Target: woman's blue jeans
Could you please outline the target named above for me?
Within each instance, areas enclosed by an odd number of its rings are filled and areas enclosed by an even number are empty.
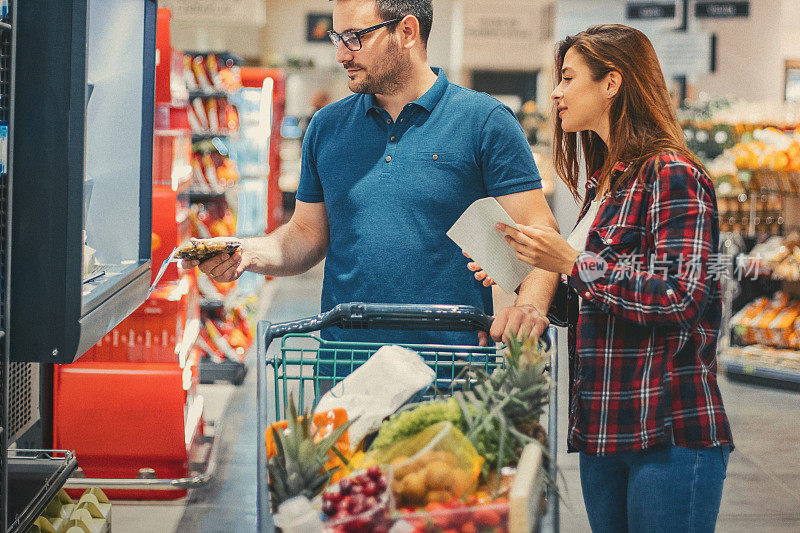
[[[715,528],[729,456],[729,446],[694,449],[671,446],[652,450],[597,457],[580,453],[580,474],[584,500],[593,533],[646,533],[670,532],[712,533]]]

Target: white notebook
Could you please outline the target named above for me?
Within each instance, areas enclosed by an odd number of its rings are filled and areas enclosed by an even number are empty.
[[[499,222],[517,228],[516,224],[494,197],[486,197],[471,204],[448,231],[447,236],[451,239],[467,254],[506,292],[513,293],[520,285],[533,268],[517,259],[515,250],[506,242],[504,233],[496,228],[495,224]]]

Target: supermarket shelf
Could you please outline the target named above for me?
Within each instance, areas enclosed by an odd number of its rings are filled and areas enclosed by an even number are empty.
[[[206,421],[206,434],[197,436],[192,451],[190,463],[190,476],[183,478],[165,479],[156,477],[154,471],[147,469],[141,469],[139,477],[127,479],[101,478],[88,478],[82,477],[82,472],[78,472],[78,476],[70,478],[64,484],[67,489],[86,489],[94,487],[98,487],[104,490],[141,490],[152,491],[185,490],[195,489],[206,485],[214,476],[218,460],[219,448],[216,437],[222,433],[222,424],[211,421]]]
[[[730,378],[773,387],[795,390],[800,390],[800,372],[787,368],[761,361],[754,357],[744,357],[726,352],[722,352],[718,359],[720,367]]]
[[[211,140],[217,138],[229,138],[237,132],[225,131],[219,131],[217,132],[194,132],[191,134],[192,142],[197,142],[205,140]]]
[[[199,306],[201,310],[205,310],[207,311],[224,309],[225,305],[224,301],[216,299],[208,298],[203,296],[199,300]]]
[[[9,532],[25,532],[41,513],[44,508],[62,487],[69,476],[77,466],[77,460],[72,452],[64,451],[22,450],[8,450],[8,502]]]
[[[223,91],[214,91],[196,90],[188,91],[188,95],[189,99],[200,98],[228,98],[230,95],[230,93]]]
[[[191,129],[174,128],[170,129],[154,129],[154,135],[158,136],[171,137],[181,137],[191,133]]]
[[[194,188],[190,188],[186,190],[186,191],[190,203],[202,203],[206,201],[215,200],[220,198],[224,198],[226,194],[225,191],[217,192],[213,192],[205,191]]]
[[[212,383],[216,381],[225,381],[235,385],[239,385],[243,383],[247,373],[247,367],[245,363],[226,360],[216,363],[209,359],[204,357],[200,361],[198,369],[201,384]]]

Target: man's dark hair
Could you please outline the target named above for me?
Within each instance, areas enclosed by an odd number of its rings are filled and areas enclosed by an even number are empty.
[[[432,0],[375,0],[378,14],[384,20],[390,20],[411,15],[415,16],[419,22],[421,36],[423,44],[427,45],[433,22],[433,13]]]
[[[382,19],[387,20],[403,17],[407,15],[413,15],[418,19],[419,23],[421,36],[424,44],[427,45],[428,39],[431,32],[433,20],[433,13],[432,0],[376,0],[378,14]]]

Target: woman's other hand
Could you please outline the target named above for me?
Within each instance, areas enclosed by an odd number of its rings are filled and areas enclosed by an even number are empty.
[[[479,281],[481,281],[484,286],[488,287],[496,284],[496,282],[484,272],[481,268],[476,262],[472,261],[467,264],[467,267],[470,271],[475,272],[474,277]],[[468,258],[471,259],[469,255],[462,251],[463,255]]]
[[[547,271],[570,275],[580,252],[571,247],[567,241],[555,229],[545,226],[533,225],[527,226],[519,224],[518,229],[498,222],[495,226],[506,234],[505,240],[515,249],[517,258],[530,265]]]

